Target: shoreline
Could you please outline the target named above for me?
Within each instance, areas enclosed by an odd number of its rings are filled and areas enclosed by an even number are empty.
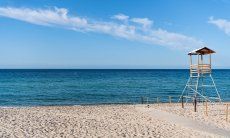
[[[66,104],[54,105],[21,105],[17,106],[19,105],[14,106],[10,105],[11,106],[1,106],[0,104],[0,109],[3,108],[23,108],[38,107],[66,107],[71,106],[69,107],[74,106],[100,106],[113,105],[117,106],[115,105],[157,105],[161,104],[159,105],[170,104],[181,105],[181,102],[170,102],[172,103],[166,102],[162,102],[156,103],[158,102],[142,103],[144,104],[140,103],[127,103],[123,102],[121,103],[101,103],[85,104],[68,104],[64,105]],[[219,103],[220,102],[216,102],[216,104],[230,104],[230,101],[226,101]],[[186,104],[193,104],[191,103],[183,103]],[[199,102],[200,105],[203,102]]]

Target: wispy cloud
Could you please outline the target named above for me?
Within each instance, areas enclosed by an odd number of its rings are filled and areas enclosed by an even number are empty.
[[[118,14],[111,17],[114,19],[115,19],[123,21],[127,21],[129,18],[129,16],[122,14]]]
[[[126,22],[118,22],[113,20],[109,22],[98,21],[91,19],[85,18],[78,16],[72,16],[68,14],[68,10],[64,8],[39,9],[22,8],[0,7],[0,16],[2,16],[31,23],[33,24],[47,26],[55,26],[76,31],[91,32],[95,32],[102,33],[126,39],[128,40],[137,41],[154,45],[167,46],[173,48],[188,49],[201,46],[202,42],[192,37],[187,36],[179,33],[170,32],[166,30],[159,28],[155,29],[152,27],[153,21],[146,18],[130,18],[129,16],[122,14],[115,15],[111,18]]]
[[[143,25],[144,28],[148,28],[152,26],[153,22],[154,21],[147,19],[149,18],[132,18],[131,20],[132,22],[137,23]]]
[[[64,8],[43,9],[38,9],[20,8],[10,8],[12,7],[2,8],[0,6],[0,16],[3,16],[19,20],[24,21],[35,24],[39,25],[50,26],[56,25],[60,26],[71,27],[75,27],[79,28],[83,27],[87,25],[87,20],[83,18],[75,17],[70,17],[66,14],[68,14],[68,10]]]
[[[223,31],[227,34],[230,35],[230,21],[229,21],[225,19],[214,19],[214,17],[210,17],[208,21],[208,23],[213,24],[219,28],[219,29]]]

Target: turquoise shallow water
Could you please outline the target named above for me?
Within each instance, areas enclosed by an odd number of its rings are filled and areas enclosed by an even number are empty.
[[[189,75],[187,70],[0,70],[0,106],[25,106],[48,105],[68,105],[91,104],[116,103],[136,103],[140,102],[141,97],[149,97],[149,99],[154,101],[157,97],[161,97],[162,102],[168,99],[167,95],[178,96],[181,94]],[[224,101],[230,101],[230,70],[214,70],[213,75],[219,91]],[[172,100],[176,101],[178,98],[176,97]]]

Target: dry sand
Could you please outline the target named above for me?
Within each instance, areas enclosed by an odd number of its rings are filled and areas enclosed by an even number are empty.
[[[218,127],[218,128],[222,128],[230,131],[230,103],[214,104],[207,103],[207,112],[206,109],[206,103],[199,103],[197,106],[197,112],[194,112],[194,106],[191,104],[184,104],[184,108],[183,109],[181,104],[170,104],[172,105],[165,103],[167,104],[159,104],[161,105],[155,104],[151,105],[152,108],[158,109],[164,111],[165,111],[192,119],[209,125],[214,125]],[[228,113],[228,119],[226,122],[226,104],[229,104]],[[229,135],[230,137],[230,134]]]
[[[170,122],[160,117],[156,117],[138,110],[138,108],[147,109],[158,109],[188,117],[195,116],[191,113],[181,113],[185,112],[175,107],[180,107],[179,105],[171,106],[164,104],[162,106],[150,105],[149,108],[145,105],[115,105],[81,106],[66,106],[32,107],[24,107],[0,108],[0,137],[221,137],[218,135],[204,132],[184,126],[180,124]],[[218,124],[218,121],[214,121],[215,124],[226,129],[229,129],[230,124],[225,122],[227,125],[222,125]],[[205,119],[201,119],[201,121],[206,121]]]

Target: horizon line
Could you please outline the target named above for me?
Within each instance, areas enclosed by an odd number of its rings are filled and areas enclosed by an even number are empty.
[[[0,70],[189,70],[189,68],[0,68]],[[230,68],[214,68],[211,70],[229,70]]]

